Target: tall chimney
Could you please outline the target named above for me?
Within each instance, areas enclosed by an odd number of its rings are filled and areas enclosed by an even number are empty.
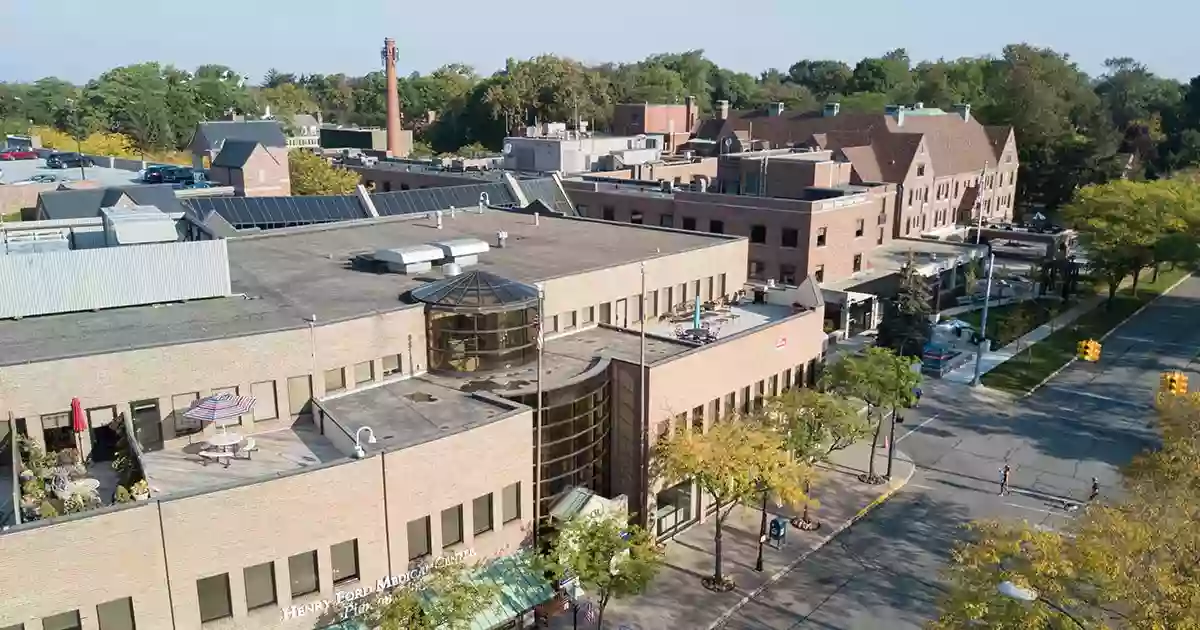
[[[387,148],[389,155],[398,157],[402,155],[401,136],[401,118],[396,65],[398,56],[394,38],[386,38],[380,54],[385,67],[387,96]]]
[[[694,131],[696,120],[696,97],[688,95],[685,99],[685,124],[686,128],[684,131],[690,134]]]

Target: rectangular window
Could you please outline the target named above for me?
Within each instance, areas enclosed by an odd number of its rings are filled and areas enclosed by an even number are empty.
[[[783,228],[781,231],[781,246],[787,248],[794,248],[798,247],[798,230],[791,228]]]
[[[682,217],[682,229],[687,230],[696,230],[696,219],[693,217]]]
[[[909,189],[908,192],[907,204],[911,206],[913,203],[913,196],[914,192],[913,189]]]
[[[917,177],[921,177],[925,175],[926,168],[924,164],[919,164],[917,167]]]
[[[326,370],[324,374],[325,393],[328,394],[344,390],[346,388],[345,369],[340,367]]]
[[[709,232],[719,234],[724,234],[725,228],[723,221],[719,220],[709,220]]]
[[[750,260],[748,266],[748,274],[751,279],[761,279],[765,272],[765,265],[762,261]]]
[[[818,247],[822,247],[826,245],[827,233],[827,228],[823,227],[818,229],[817,235],[816,246]]]
[[[768,396],[775,396],[779,394],[779,375],[772,375],[769,380],[768,387]]]
[[[959,183],[960,182],[956,181],[954,183],[953,194],[956,198],[958,196],[959,192]]]
[[[595,318],[595,306],[589,306],[583,309],[583,324],[590,324],[594,322]]]
[[[546,331],[553,333],[559,331],[559,315],[555,315],[551,317],[549,326]]]
[[[276,390],[275,381],[264,381],[251,384],[251,394],[256,400],[252,413],[253,420],[257,422],[275,419],[278,417]]]
[[[783,375],[781,383],[784,391],[787,391],[791,389],[793,385],[792,380],[792,369],[788,369],[783,372]]]
[[[911,231],[911,227],[912,221],[911,217],[907,217],[906,219],[905,226],[905,233],[906,235],[910,233]]]
[[[732,392],[726,395],[724,405],[724,411],[727,415],[735,413],[737,408],[736,405],[736,392]]]
[[[639,225],[643,224],[643,214],[639,211],[631,211],[630,223]]]
[[[600,305],[599,323],[607,325],[611,325],[612,309],[612,304],[607,302]]]
[[[615,221],[615,209],[611,206],[603,206],[602,211],[602,216],[603,220],[611,221]]]
[[[199,421],[189,419],[184,417],[184,413],[199,399],[199,392],[191,392],[172,396],[172,405],[174,412],[174,420],[175,432],[177,436],[181,436],[193,434],[201,431],[203,427]]]
[[[885,232],[884,228],[879,228],[877,239],[877,245],[883,245],[885,238]]]
[[[824,278],[824,265],[817,265],[813,275],[814,279],[819,283],[823,282]]]
[[[720,406],[721,402],[719,398],[710,401],[707,416],[710,419],[710,423],[714,423],[720,418],[721,408]]]
[[[740,411],[744,414],[750,413],[751,409],[751,387],[743,387],[741,397],[742,397]]]
[[[766,226],[760,225],[751,225],[750,238],[751,243],[765,244],[767,239],[767,230]]]
[[[81,630],[82,626],[79,614],[77,610],[61,613],[48,617],[42,619],[42,626],[43,630]]]
[[[374,381],[374,361],[365,361],[355,364],[354,369],[354,379],[356,385],[360,385]]]
[[[718,296],[714,293],[715,285],[715,281],[714,277],[709,276],[706,280],[706,290],[703,299],[708,300],[714,300]]]
[[[658,290],[651,290],[647,295],[647,315],[651,318],[659,316]]]
[[[132,598],[127,597],[97,605],[97,614],[99,630],[135,630],[134,612]]]
[[[765,400],[766,386],[765,380],[760,380],[755,385],[754,410],[762,409]]]
[[[877,225],[881,226],[886,224],[887,218],[886,212],[881,211],[877,219]]]
[[[430,516],[425,516],[408,522],[406,527],[408,552],[408,559],[411,561],[427,556],[431,554],[431,537]]]
[[[861,271],[862,267],[862,254],[856,254],[853,259],[853,272]]]
[[[386,377],[401,372],[402,363],[400,354],[396,354],[382,357],[382,374]]]
[[[477,536],[492,530],[494,525],[493,510],[493,495],[489,493],[473,499],[473,533]]]
[[[311,377],[307,375],[299,376],[289,377],[287,382],[288,390],[288,399],[290,415],[294,418],[301,415],[311,413],[309,409],[309,403],[312,397],[312,386]]]
[[[563,315],[564,330],[570,330],[575,329],[578,325],[578,317],[576,311],[571,311]]]
[[[791,264],[780,264],[779,279],[780,284],[796,286],[796,266]]]
[[[717,288],[719,296],[727,296],[726,275],[727,274],[723,273],[718,276],[718,286]]]
[[[359,557],[357,539],[353,539],[331,546],[331,558],[332,580],[335,585],[359,578]]]
[[[856,223],[855,237],[858,238],[864,236],[865,230],[865,219],[858,219]]]
[[[202,623],[224,618],[231,617],[232,613],[228,574],[221,574],[204,578],[197,581],[197,589],[200,617]]]
[[[441,519],[442,547],[447,548],[460,543],[463,541],[462,504],[441,511]]]
[[[277,597],[274,562],[267,562],[253,566],[244,568],[243,573],[247,606],[248,611],[272,605],[276,603]]]
[[[299,597],[319,591],[319,578],[317,553],[315,550],[291,556],[288,560],[291,594],[293,598]]]
[[[696,433],[703,434],[705,427],[705,411],[703,406],[697,406],[692,411],[691,416],[692,420],[691,425],[691,431]]]
[[[506,486],[502,491],[502,513],[503,523],[508,523],[521,518],[521,511],[520,482]]]
[[[665,214],[660,216],[660,226],[669,228],[673,227],[674,222],[673,219],[674,219],[673,215]]]

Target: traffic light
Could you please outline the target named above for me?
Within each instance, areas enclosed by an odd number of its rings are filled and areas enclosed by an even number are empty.
[[[1183,395],[1187,394],[1188,388],[1188,379],[1187,375],[1180,372],[1167,372],[1162,375],[1161,380],[1161,390],[1166,393],[1177,395]]]
[[[1101,344],[1094,340],[1080,341],[1077,347],[1077,355],[1080,360],[1094,362],[1099,360],[1101,352]]]

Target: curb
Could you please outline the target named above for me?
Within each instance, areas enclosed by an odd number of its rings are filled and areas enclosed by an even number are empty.
[[[1187,280],[1193,277],[1193,273],[1188,273],[1166,289],[1122,320],[1101,336],[1097,341],[1103,341],[1160,299],[1167,295]],[[1049,375],[1021,396],[1021,398],[1027,398],[1077,361],[1077,357],[1072,357],[1069,361]]]
[[[908,474],[901,480],[861,509],[851,518],[819,540],[815,546],[769,577],[767,581],[749,593],[712,623],[705,630],[716,630],[724,626],[730,618],[752,601],[761,595],[770,587],[786,576],[807,559],[868,514],[874,509],[889,499],[909,482],[915,474],[917,466],[898,449],[896,453],[912,464]]]

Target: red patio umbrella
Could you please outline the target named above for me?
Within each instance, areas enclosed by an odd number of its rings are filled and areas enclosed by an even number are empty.
[[[76,435],[77,446],[82,453],[82,443],[79,435],[87,430],[87,425],[85,416],[80,399],[77,396],[71,399],[71,409],[73,428]]]

